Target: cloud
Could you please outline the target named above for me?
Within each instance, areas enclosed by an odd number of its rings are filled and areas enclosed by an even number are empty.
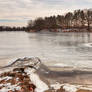
[[[43,16],[41,17],[47,16],[61,14],[65,13],[69,11],[73,11],[73,10],[77,9],[81,8],[79,9],[91,8],[92,6],[92,0],[0,0],[0,21],[0,25],[4,25],[5,24],[10,25],[12,22],[12,26],[13,24],[16,25],[14,24],[18,25],[19,24],[20,26],[25,25],[27,25],[27,21],[31,19],[35,19],[35,18],[39,17]],[[4,20],[4,22],[2,21],[1,20]]]

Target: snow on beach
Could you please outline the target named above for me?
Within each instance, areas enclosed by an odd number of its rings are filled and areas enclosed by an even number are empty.
[[[19,78],[24,78],[25,79],[25,77],[26,75],[24,73],[22,75],[19,75],[17,72],[14,75],[12,74],[12,72],[10,74],[8,73],[7,74],[5,73],[5,74],[3,74],[4,76],[1,77],[0,79],[0,82],[1,84],[0,84],[0,92],[9,92],[11,90],[12,92],[15,92],[15,90],[20,90],[19,92],[22,92],[21,89],[22,89],[22,86],[20,86],[20,84],[21,82],[19,81],[20,79]],[[31,82],[32,83],[36,86],[35,92],[45,92],[45,90],[48,90],[49,88],[48,85],[45,84],[43,81],[42,82],[38,75],[36,74],[34,69],[31,69],[31,68],[26,68],[26,69],[24,69],[24,70],[28,77],[29,76],[30,80],[29,80],[29,83]],[[13,75],[14,76],[17,76],[13,78],[13,77],[10,77],[8,75]],[[9,81],[13,80],[13,81],[15,84],[10,83]],[[23,91],[23,92],[29,92],[29,91]],[[5,76],[6,74],[7,76]],[[15,75],[18,75],[18,76]],[[27,85],[24,85],[27,86]],[[18,77],[19,76],[19,78]],[[20,76],[22,76],[20,77]],[[24,80],[26,82],[26,81]],[[5,77],[4,76],[5,76]],[[23,77],[22,77],[23,76]],[[28,79],[27,79],[28,80]],[[8,83],[9,82],[9,83]],[[30,85],[30,84],[29,84]],[[33,91],[32,91],[33,92]]]
[[[37,58],[21,58],[17,59],[12,63],[7,66],[5,66],[4,72],[1,72],[0,81],[0,92],[9,92],[11,89],[11,92],[15,92],[15,90],[21,90],[17,92],[30,92],[28,91],[30,89],[32,92],[34,92],[31,90],[35,90],[35,92],[45,92],[43,91],[48,90],[48,86],[42,81],[41,80],[37,74],[35,73],[36,69],[38,69],[40,65],[40,60]],[[21,84],[21,81],[18,80],[22,80],[24,84],[23,85],[26,86],[29,85],[29,86],[32,87],[25,91],[22,86],[18,86]],[[26,83],[26,85],[25,84],[25,82],[27,82],[29,83]],[[22,64],[22,68],[20,67]],[[13,83],[13,84],[11,83],[12,81]],[[25,80],[30,80],[28,81]],[[36,90],[35,88],[36,85]],[[11,77],[12,76],[14,77]]]
[[[36,87],[35,86],[30,79],[28,75],[24,72],[23,73],[23,68],[15,68],[17,69],[13,69],[12,71],[2,73],[1,75],[0,73],[0,92],[32,92],[30,91],[34,92],[33,91]]]
[[[21,88],[21,87],[15,84],[15,85],[10,84],[12,83],[9,83],[5,84],[0,84],[0,88],[1,86],[5,86],[0,90],[0,92],[9,92],[10,90],[15,91],[16,90],[20,90]]]
[[[0,82],[2,80],[7,80],[5,81],[12,79],[12,77],[7,77],[9,76],[0,78]]]
[[[14,66],[18,66],[16,67],[12,67],[12,70],[11,67],[9,72],[8,68],[6,68],[7,72],[6,70],[4,74],[4,72],[0,74],[0,92],[88,92],[92,92],[92,86],[90,86],[90,87],[86,85],[85,86],[83,85],[71,84],[65,83],[67,84],[61,84],[57,82],[56,84],[50,84],[48,87],[48,84],[47,84],[40,79],[40,75],[37,75],[36,70],[40,67],[40,63],[41,63],[39,59],[35,58],[21,58],[23,59],[18,59],[19,61],[12,64],[10,65]],[[20,64],[22,63],[22,67],[19,67],[18,63],[19,64]],[[78,91],[78,90],[82,90],[82,91]],[[55,91],[50,90],[52,89]],[[23,61],[23,64],[22,62],[20,61]],[[63,91],[61,91],[61,90],[65,90]],[[86,91],[83,91],[84,89]],[[31,66],[34,65],[36,66]],[[43,72],[45,72],[44,70]],[[60,91],[57,91],[59,90],[60,90]]]
[[[47,85],[42,81],[40,79],[38,75],[31,71],[33,70],[29,69],[26,69],[25,72],[30,76],[30,80],[34,83],[37,88],[36,88],[35,92],[44,92],[44,91],[49,89]]]
[[[65,91],[66,92],[78,92],[78,90],[86,90],[81,92],[87,92],[88,89],[88,92],[91,91],[92,91],[92,86],[89,87],[85,85],[86,86],[80,85],[78,85],[74,84],[76,85],[70,84],[61,84],[57,82],[56,84],[51,84],[51,88],[55,89],[56,90],[60,89],[62,87]]]
[[[64,84],[56,83],[57,84],[53,84],[50,86],[56,90],[60,89],[62,86],[63,88],[66,92],[76,92],[77,90],[77,86],[68,84]]]

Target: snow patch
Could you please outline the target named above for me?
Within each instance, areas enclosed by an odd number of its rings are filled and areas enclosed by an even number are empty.
[[[79,89],[92,91],[92,85],[90,88],[89,86],[77,85],[65,84],[61,84],[57,82],[58,83],[50,85],[50,87],[56,90],[60,89],[62,86],[63,88],[66,92],[77,92],[78,90]]]
[[[81,85],[80,89],[87,90],[88,90],[92,91],[92,87],[82,87]]]
[[[8,76],[0,78],[0,82],[2,80],[7,80],[5,81],[12,79],[12,77],[9,77]]]
[[[42,81],[41,81],[39,77],[36,73],[33,72],[35,71],[29,68],[24,70],[26,71],[25,72],[29,75],[30,79],[36,87],[35,92],[44,92],[44,91],[49,89],[47,85]]]
[[[54,89],[56,89],[54,90],[60,89],[63,84],[61,84],[57,82],[58,83],[52,84],[49,86]]]
[[[92,47],[92,43],[87,43],[83,45],[87,46],[85,47]]]
[[[63,90],[64,88],[66,92],[76,92],[78,90],[76,86],[74,85],[67,84],[63,86]]]
[[[9,92],[10,90],[14,91],[17,90],[21,90],[21,87],[17,85],[11,85],[11,83],[6,83],[8,84],[0,84],[0,86],[4,86],[1,90],[0,88],[0,92]]]

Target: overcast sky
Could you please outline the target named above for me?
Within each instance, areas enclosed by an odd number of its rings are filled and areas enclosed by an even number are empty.
[[[0,0],[0,25],[18,26],[26,26],[28,21],[31,19],[34,19],[38,17],[50,16],[51,15],[63,14],[69,11],[72,11],[76,9],[81,9],[92,8],[92,0]]]

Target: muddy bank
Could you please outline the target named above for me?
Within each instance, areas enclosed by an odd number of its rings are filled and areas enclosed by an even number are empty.
[[[68,83],[77,84],[88,85],[92,85],[92,71],[86,70],[79,70],[81,69],[77,70],[79,69],[76,70],[68,68],[66,68],[64,69],[63,67],[61,71],[55,71],[55,68],[54,70],[50,70],[49,67],[46,66],[42,64],[41,63],[40,67],[36,72],[39,76],[40,74],[40,77],[47,81],[47,84],[49,81],[49,84],[57,82],[62,83]]]

